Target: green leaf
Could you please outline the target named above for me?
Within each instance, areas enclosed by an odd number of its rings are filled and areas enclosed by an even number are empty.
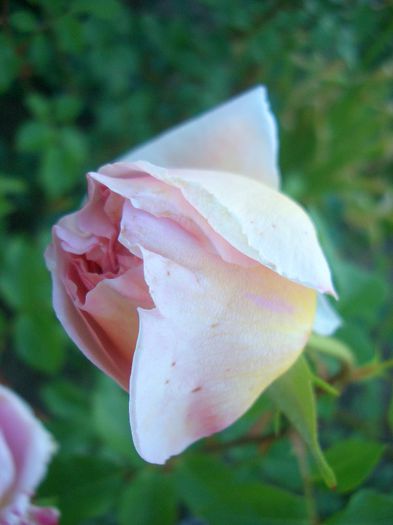
[[[22,179],[10,175],[0,174],[0,218],[5,216],[10,213],[15,209],[16,205],[15,200],[8,197],[14,197],[22,194],[26,191],[27,187],[25,183]]]
[[[176,516],[177,512],[176,505],[176,496],[171,476],[169,474],[159,470],[146,469],[131,480],[128,488],[123,492],[118,509],[118,521],[119,525],[157,525],[173,525],[177,523]]]
[[[50,119],[52,112],[50,101],[45,98],[41,95],[37,93],[32,93],[27,96],[26,100],[26,104],[29,109],[33,115],[38,120],[46,121]]]
[[[393,433],[393,395],[392,395],[389,406],[388,411],[388,423],[390,427],[391,432]]]
[[[50,293],[50,277],[48,271],[46,270],[41,247],[20,237],[15,237],[7,242],[7,250],[3,253],[2,268],[0,275],[0,292],[8,305],[13,309],[33,312],[44,309],[51,312]]]
[[[361,324],[356,320],[347,320],[344,326],[341,327],[339,334],[340,340],[347,344],[352,348],[356,350],[356,362],[360,364],[367,362],[376,357],[376,348],[374,338],[367,325]]]
[[[28,33],[34,31],[37,26],[37,21],[34,15],[30,11],[26,10],[18,10],[11,14],[9,22],[11,26],[15,29],[19,31]]]
[[[53,143],[54,133],[52,128],[48,124],[36,121],[27,121],[19,129],[17,137],[17,146],[18,150],[24,153],[34,153],[43,151]]]
[[[388,291],[385,281],[382,276],[375,273],[371,273],[364,270],[355,265],[341,261],[335,268],[337,275],[337,282],[340,295],[340,301],[338,304],[340,311],[344,317],[350,317],[358,320],[362,320],[367,326],[372,327],[379,318],[379,312],[387,297]]]
[[[84,35],[82,30],[83,26],[81,20],[68,14],[64,16],[57,18],[54,28],[54,32],[56,35],[57,43],[62,52],[72,55],[76,55],[82,51],[84,44]]]
[[[65,127],[60,130],[59,135],[59,139],[62,148],[68,157],[69,161],[70,168],[74,167],[73,165],[79,167],[78,164],[85,161],[87,154],[87,150],[85,137],[74,127]]]
[[[73,13],[86,15],[93,16],[106,22],[111,19],[118,17],[122,13],[121,6],[118,0],[80,0],[72,5],[72,9]]]
[[[13,45],[11,40],[5,36],[5,31],[3,35],[0,31],[0,72],[1,70],[0,79],[0,92],[5,92],[12,84],[16,78],[19,70],[21,61],[18,55],[17,51]]]
[[[55,373],[61,369],[65,358],[65,350],[66,340],[65,335],[56,319],[51,307],[50,278],[45,266],[41,246],[31,243],[20,237],[15,237],[8,243],[2,263],[2,271],[0,277],[0,294],[5,302],[15,313],[13,328],[13,339],[18,356],[26,363],[36,369],[49,374]]]
[[[77,456],[69,456],[57,457],[51,465],[48,475],[39,493],[44,496],[51,496],[55,495],[57,499],[56,503],[60,508],[62,525],[74,525],[82,523],[86,519],[102,515],[110,509],[117,499],[121,486],[123,471],[118,465],[94,455],[79,455]]]
[[[39,176],[42,186],[49,197],[54,198],[58,197],[72,188],[76,181],[76,175],[81,176],[76,170],[74,161],[71,157],[68,150],[62,145],[57,145],[48,148],[44,151],[41,159]]]
[[[351,491],[360,485],[372,472],[380,460],[384,452],[385,448],[383,444],[376,442],[360,440],[355,438],[350,438],[339,442],[324,452],[326,458],[334,470],[337,478],[337,491],[343,493]]]
[[[45,76],[51,67],[51,62],[54,58],[56,51],[52,46],[48,45],[49,39],[45,33],[37,32],[30,35],[29,42],[29,46],[27,50],[27,54],[29,61],[34,68],[35,73],[38,75]]]
[[[89,402],[84,391],[78,386],[64,379],[59,379],[45,385],[41,392],[42,397],[50,411],[55,414],[57,418],[70,420],[79,418],[82,420],[86,418],[86,413],[89,409]]]
[[[53,146],[44,150],[41,160],[39,176],[43,187],[46,192],[52,199],[64,193],[68,185],[68,176],[65,163],[65,155],[63,150],[57,146]]]
[[[393,497],[389,495],[381,494],[371,490],[363,490],[353,495],[347,507],[342,511],[329,518],[323,525],[390,525],[393,521]]]
[[[129,421],[128,394],[125,392],[112,380],[101,374],[98,378],[97,385],[93,397],[93,419],[97,433],[107,446],[125,459],[135,466],[140,466],[144,464],[143,460],[138,455],[133,445],[131,435]]]
[[[290,444],[287,439],[279,439],[270,446],[267,454],[261,459],[260,468],[263,479],[281,488],[296,492],[301,491],[304,484],[299,470],[298,461]]]
[[[79,98],[66,94],[62,94],[64,95],[59,96],[55,102],[55,107],[56,117],[58,121],[62,123],[66,123],[74,121],[80,113],[82,109],[82,102]]]
[[[75,383],[82,383],[81,379],[74,377],[73,382],[64,374],[64,378],[58,379],[55,377],[51,380],[47,382],[41,390],[41,396],[48,410],[52,416],[48,423],[49,429],[61,445],[61,453],[70,455],[79,454],[86,449],[90,450],[90,442],[96,444],[97,440],[91,410],[91,400],[88,394],[92,389],[86,390],[86,386],[82,387]],[[85,375],[94,371],[92,370],[88,370],[83,375],[83,380],[89,379]]]
[[[43,126],[38,123],[31,123],[24,128],[20,136],[20,146],[25,151],[40,151],[40,162],[39,177],[43,188],[49,197],[56,198],[70,190],[77,182],[82,180],[82,169],[87,157],[87,150],[86,139],[76,128],[69,126],[53,129]],[[38,147],[42,140],[45,142],[45,146]],[[34,136],[35,132],[39,136]]]
[[[25,181],[15,176],[10,175],[0,174],[0,195],[7,194],[11,194],[13,195],[22,193],[26,190],[27,186]]]
[[[282,489],[255,481],[245,480],[237,476],[236,464],[229,466],[218,460],[201,454],[188,454],[187,458],[175,465],[178,490],[182,499],[196,517],[200,517],[204,519],[211,525],[304,525],[308,524],[306,507],[302,498]]]
[[[14,327],[14,342],[17,354],[24,362],[33,368],[48,374],[53,374],[57,372],[62,368],[65,358],[65,346],[64,335],[60,327],[55,320],[51,311],[41,310],[38,307],[37,310],[23,313],[17,316]]]
[[[313,377],[304,357],[302,355],[291,368],[282,376],[273,383],[267,391],[273,401],[277,406],[286,416],[303,438],[309,447],[324,480],[329,487],[335,487],[336,481],[334,473],[327,462],[319,445],[317,429],[317,423],[316,404],[314,392],[312,385],[313,381]]]

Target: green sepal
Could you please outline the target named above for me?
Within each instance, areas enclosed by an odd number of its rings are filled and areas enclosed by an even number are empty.
[[[325,482],[328,487],[333,488],[336,486],[336,478],[333,471],[327,462],[320,446],[318,438],[316,404],[315,396],[313,386],[313,376],[304,357],[302,355],[289,370],[272,384],[267,392],[273,402],[285,415],[302,437],[308,446],[312,455]]]

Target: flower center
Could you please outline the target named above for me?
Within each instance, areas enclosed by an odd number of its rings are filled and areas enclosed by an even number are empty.
[[[86,295],[102,281],[115,278],[123,274],[128,270],[141,265],[142,260],[128,251],[118,240],[120,215],[124,200],[102,188],[98,188],[98,199],[101,203],[100,208],[104,213],[96,214],[94,223],[90,224],[91,228],[87,235],[89,239],[86,251],[82,253],[69,251],[69,262],[67,280],[67,288],[72,297],[81,305],[85,303]],[[86,224],[81,219],[79,226],[86,232]]]

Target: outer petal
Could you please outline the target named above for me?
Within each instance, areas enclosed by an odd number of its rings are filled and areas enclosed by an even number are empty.
[[[164,219],[169,219],[180,225],[195,238],[199,239],[201,250],[217,252],[225,261],[245,266],[255,266],[257,263],[234,248],[224,238],[214,231],[205,218],[200,215],[196,209],[187,202],[179,189],[154,178],[143,172],[135,171],[129,163],[119,163],[103,166],[98,173],[91,172],[88,177],[104,185],[131,203],[133,208],[143,210],[154,216]],[[139,223],[134,214],[128,213],[129,209],[126,205],[126,212],[123,207],[120,242],[125,239],[123,234],[126,229],[128,233],[137,230]],[[155,231],[151,231],[149,234],[156,244],[166,243],[166,239],[159,234],[160,224],[155,222]],[[140,255],[137,250],[130,249],[129,242],[124,245],[133,253]]]
[[[6,497],[12,505],[14,495],[19,505],[28,505],[28,500],[45,474],[48,461],[55,449],[54,442],[49,434],[35,417],[28,406],[19,398],[8,389],[0,385],[0,426],[4,439],[7,443],[13,458],[15,473],[13,482],[9,493]],[[20,511],[26,511],[23,507]]]
[[[31,505],[29,509],[28,519],[30,520],[29,525],[57,525],[59,522],[59,516],[60,518],[59,512],[57,509],[49,507],[38,507]]]
[[[1,430],[1,423],[0,426],[0,467],[1,465],[0,474],[0,510],[2,505],[2,504],[14,481],[15,473],[15,467],[13,459],[8,445],[6,441]],[[1,509],[0,512],[1,515]]]
[[[103,331],[90,315],[77,308],[66,292],[61,276],[65,274],[64,267],[67,263],[59,245],[59,241],[54,234],[52,244],[45,254],[47,265],[51,272],[52,278],[54,311],[69,336],[82,352],[98,367],[118,382],[123,388],[128,389],[129,373],[131,367],[132,351],[126,359],[123,354],[118,354],[113,346],[107,344],[108,340]]]
[[[315,311],[315,292],[284,279],[263,266],[244,268],[226,263],[217,257],[206,254],[202,257],[189,246],[178,258],[189,259],[185,265],[142,248],[146,280],[157,308],[153,310],[140,310],[140,330],[131,374],[130,393],[130,412],[132,433],[137,450],[146,460],[155,463],[163,463],[171,456],[179,453],[194,441],[225,428],[242,415],[269,384],[290,367],[301,351],[310,332]]]
[[[235,172],[261,181],[275,188],[279,187],[279,173],[277,165],[278,141],[275,121],[269,107],[266,88],[258,86],[211,111],[171,130],[144,145],[135,149],[123,156],[122,161],[136,161],[145,160],[164,167],[192,168]]]
[[[155,166],[146,162],[140,162],[129,165],[129,176],[143,171],[164,182],[180,189],[184,197],[207,221],[213,230],[241,253],[257,261],[288,279],[321,292],[335,294],[328,265],[318,242],[314,226],[305,211],[293,201],[279,192],[259,182],[232,173],[186,170],[169,170]],[[126,177],[116,178],[106,175],[106,170],[102,173],[90,175],[106,185],[113,191],[130,198],[132,190]],[[126,174],[126,165],[120,164],[123,174]]]
[[[342,321],[338,314],[323,295],[318,294],[316,316],[314,322],[313,331],[321,335],[327,336],[331,335],[339,328],[342,323]]]

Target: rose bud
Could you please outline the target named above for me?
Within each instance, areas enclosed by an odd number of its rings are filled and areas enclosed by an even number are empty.
[[[45,474],[48,462],[55,449],[52,438],[22,399],[6,387],[0,385],[0,525],[57,525],[59,514],[57,510],[52,508],[40,508],[32,505],[30,501],[33,494]]]
[[[139,454],[148,461],[160,464],[201,438],[224,429],[239,418],[268,386],[294,363],[304,347],[313,328],[318,293],[335,294],[328,265],[319,245],[314,227],[304,210],[279,191],[276,126],[269,109],[264,89],[259,87],[131,152],[123,160],[88,174],[88,198],[82,209],[61,219],[53,229],[53,241],[46,254],[47,264],[52,274],[54,308],[67,333],[89,359],[130,393],[130,416],[133,439]],[[327,333],[337,322],[324,302],[322,316],[317,322]]]

